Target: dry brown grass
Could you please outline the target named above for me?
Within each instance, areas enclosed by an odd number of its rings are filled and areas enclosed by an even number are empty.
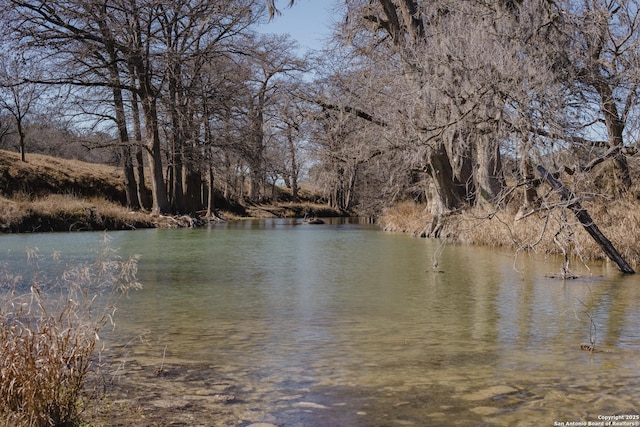
[[[0,150],[0,232],[29,232],[130,229],[156,227],[182,227],[195,225],[193,219],[185,216],[178,217],[156,216],[141,212],[131,212],[125,208],[125,195],[121,170],[115,167],[28,153],[26,162],[21,162],[18,153]],[[345,214],[320,203],[318,195],[306,188],[299,188],[300,203],[291,203],[291,190],[277,187],[275,193],[279,202],[262,205],[243,205],[222,199],[215,202],[219,207],[218,212],[224,219],[238,219],[244,217],[275,217],[302,216],[306,213],[316,216],[341,216]]]
[[[11,232],[68,231],[129,229],[146,228],[157,226],[158,218],[154,218],[143,212],[132,212],[119,204],[98,198],[86,199],[67,194],[52,194],[34,199],[28,196],[19,195],[12,200],[0,197],[0,231]]]
[[[23,197],[35,198],[54,193],[74,194],[83,197],[101,197],[111,201],[124,202],[124,182],[120,169],[112,166],[58,158],[35,154],[27,154],[27,162],[20,161],[19,153],[0,150],[0,194],[6,197],[12,198],[19,194]]]
[[[467,244],[510,247],[516,250],[528,250],[548,254],[562,254],[564,249],[569,256],[587,261],[602,260],[606,259],[605,254],[577,220],[571,211],[563,208],[556,208],[550,211],[545,209],[519,219],[514,209],[491,211],[479,208],[446,217],[446,235],[454,236],[453,241]],[[635,266],[640,265],[640,248],[637,244],[637,240],[640,235],[640,203],[632,198],[621,198],[613,201],[604,200],[594,200],[583,204],[601,231],[614,245],[626,261]],[[387,210],[380,219],[381,224],[386,230],[409,233],[418,237],[432,221],[431,215],[425,206],[411,202],[404,202]]]
[[[28,255],[36,271],[28,281],[5,272],[0,277],[2,297],[0,305],[0,417],[6,426],[73,426],[79,424],[82,411],[95,393],[84,388],[89,376],[96,373],[97,364],[94,358],[101,328],[113,321],[116,301],[128,290],[141,287],[136,280],[137,257],[123,260],[105,243],[94,263],[69,267],[58,278],[48,279],[38,273],[39,254],[34,251]]]
[[[142,212],[133,213],[123,207],[124,197],[123,180],[119,169],[111,166],[58,158],[35,154],[27,154],[27,162],[21,162],[18,153],[0,150],[0,231],[10,232],[64,231],[147,228],[156,226],[157,220]]]
[[[333,217],[344,216],[345,213],[330,207],[325,204],[321,204],[309,202],[280,202],[276,203],[250,205],[246,207],[246,212],[249,217],[256,218],[290,218],[313,217]],[[225,218],[234,219],[240,218],[230,213],[225,213]]]
[[[386,209],[379,220],[380,223],[386,231],[409,233],[415,236],[420,236],[431,221],[432,217],[425,205],[419,204],[412,201],[403,201],[390,208]]]

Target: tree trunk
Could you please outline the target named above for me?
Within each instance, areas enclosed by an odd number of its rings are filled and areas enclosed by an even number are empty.
[[[185,213],[194,214],[203,207],[203,202],[201,198],[203,181],[202,183],[202,176],[200,170],[196,170],[192,168],[185,168],[184,175],[184,181],[185,195],[184,199],[185,203]]]
[[[157,113],[155,99],[143,99],[143,112],[145,119],[145,123],[147,134],[147,141],[146,145],[149,163],[152,173],[151,177],[152,189],[152,212],[159,214],[166,214],[170,213],[170,205],[168,200],[165,181],[163,171],[161,146],[158,125]]]
[[[127,204],[128,209],[139,210],[140,206],[137,193],[136,182],[130,146],[122,146],[121,151],[123,166],[124,181]]]
[[[184,167],[182,159],[182,152],[181,148],[175,146],[175,144],[172,144],[171,163],[171,168],[170,185],[171,191],[170,196],[172,211],[179,214],[185,212],[185,199],[183,181],[183,173]]]
[[[568,208],[574,213],[576,217],[590,235],[603,250],[608,257],[616,264],[622,273],[629,274],[634,274],[635,272],[630,266],[622,257],[613,245],[601,232],[588,213],[577,200],[574,194],[559,181],[552,176],[543,166],[537,166],[538,172],[544,180],[548,182],[550,186],[559,192],[562,200],[568,202]]]
[[[26,162],[25,145],[25,139],[26,141],[24,130],[22,124],[22,119],[18,119],[16,120],[19,137],[19,145],[20,157],[22,162]]]
[[[264,179],[260,162],[256,160],[252,160],[250,167],[250,180],[249,199],[255,202],[259,201],[261,193],[262,184]]]
[[[462,184],[464,188],[460,190],[464,193],[464,200],[470,204],[474,204],[476,199],[476,187],[474,175],[473,152],[473,147],[470,141],[467,133],[457,129],[452,135],[451,139],[446,143],[448,157],[451,159],[451,166],[453,173],[454,180]]]
[[[632,185],[632,181],[629,169],[627,160],[623,150],[619,150],[619,151],[613,158],[614,165],[616,173],[614,178],[622,192],[626,192]]]
[[[109,83],[111,87],[115,112],[115,119],[119,137],[120,150],[123,169],[125,190],[127,207],[134,210],[139,210],[140,206],[137,194],[135,177],[131,153],[129,137],[126,120],[119,66],[118,65],[119,59],[112,34],[104,19],[99,19],[98,24],[102,37],[102,41],[107,52],[109,59],[107,68],[109,75]],[[102,18],[107,14],[106,7],[104,6],[100,8],[100,14]]]
[[[172,129],[171,142],[171,149],[169,155],[169,160],[171,167],[171,173],[169,178],[170,188],[170,197],[173,213],[184,213],[186,209],[185,204],[183,182],[183,153],[185,141],[184,124],[184,117],[181,117],[179,109],[180,107],[179,90],[177,78],[181,73],[180,66],[176,64],[172,68],[173,73],[168,80],[170,111]]]
[[[262,112],[258,112],[254,120],[253,126],[252,145],[250,148],[250,159],[248,159],[250,171],[250,184],[249,199],[253,201],[258,201],[260,194],[260,190],[265,180],[264,165],[263,156],[264,158],[264,145],[263,116]]]
[[[119,87],[119,77],[111,75],[118,80],[118,84],[113,90],[114,103],[116,116],[116,121],[119,134],[120,150],[122,157],[124,179],[125,191],[128,209],[139,210],[140,206],[137,191],[136,182],[130,145],[124,109],[124,104],[122,96],[122,92]]]
[[[206,218],[212,218],[214,213],[215,206],[214,199],[214,174],[210,159],[207,165],[207,209]]]
[[[206,218],[213,218],[215,206],[214,201],[214,175],[212,155],[213,138],[213,134],[209,117],[209,110],[207,97],[203,94],[202,98],[204,134],[205,144],[204,159],[206,170],[206,194],[203,192],[202,198],[206,204]]]
[[[132,92],[131,97],[132,120],[133,124],[135,144],[136,148],[135,151],[137,178],[137,190],[139,202],[142,208],[149,210],[151,208],[151,204],[145,183],[145,173],[143,155],[143,143],[138,98],[135,92]],[[131,70],[130,75],[133,81],[134,74]]]
[[[433,181],[435,192],[435,199],[429,200],[432,205],[432,212],[442,213],[458,209],[461,207],[466,196],[465,186],[459,182],[454,175],[449,156],[443,142],[435,146],[431,151],[428,158],[429,174]]]
[[[297,160],[296,151],[291,127],[288,127],[287,132],[287,137],[289,152],[290,172],[285,180],[287,182],[287,186],[291,189],[293,202],[298,202],[298,182],[299,168]]]
[[[494,133],[479,135],[476,145],[476,185],[480,198],[494,204],[498,199],[505,184],[503,175],[499,145]]]
[[[595,85],[598,92],[601,98],[602,109],[608,134],[608,142],[609,148],[618,147],[623,148],[623,143],[624,121],[620,119],[617,107],[612,90],[606,83],[601,83]],[[619,150],[613,159],[616,173],[614,178],[619,189],[626,191],[631,187],[632,182],[626,158],[622,150]]]
[[[147,62],[148,58],[144,56],[145,48],[142,44],[142,28],[136,2],[132,1],[130,10],[131,32],[133,42],[127,59],[133,73],[137,79],[138,87],[138,94],[142,107],[142,112],[144,117],[146,137],[146,142],[145,146],[149,165],[151,170],[152,204],[152,212],[159,214],[168,214],[170,210],[165,180],[163,173],[162,157],[157,108],[157,100],[158,94],[152,82],[152,70]]]
[[[357,163],[350,168],[349,167],[350,171],[349,178],[344,196],[344,201],[341,207],[344,211],[348,211],[351,209],[353,201],[356,182],[358,174],[358,170],[359,168]]]

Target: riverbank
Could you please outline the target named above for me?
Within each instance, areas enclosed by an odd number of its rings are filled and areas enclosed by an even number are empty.
[[[441,236],[450,242],[493,247],[510,247],[516,252],[533,252],[537,253],[566,255],[569,262],[584,263],[595,261],[610,262],[602,250],[571,212],[566,209],[540,209],[523,214],[514,205],[501,210],[492,210],[481,207],[460,212],[440,219],[442,228]],[[630,196],[613,200],[594,200],[582,202],[600,230],[612,243],[625,260],[637,268],[640,264],[640,247],[637,242],[640,231],[640,201]],[[408,233],[417,237],[423,237],[428,234],[434,218],[425,206],[411,202],[404,202],[386,210],[379,220],[381,226],[385,231]]]
[[[184,215],[171,216],[167,215],[157,215],[142,211],[131,211],[116,203],[97,198],[81,198],[71,195],[54,194],[34,199],[8,199],[0,196],[0,232],[11,233],[118,230],[132,230],[146,228],[174,228],[202,226],[211,221],[229,220],[247,218],[302,217],[329,217],[346,216],[342,213],[323,204],[303,203],[279,203],[242,206],[242,211],[232,210],[218,210],[214,219],[209,219]]]
[[[213,219],[204,218],[200,215],[188,216],[157,215],[144,211],[132,211],[124,207],[126,198],[120,169],[113,166],[76,161],[29,153],[26,163],[21,161],[18,153],[0,150],[0,232],[13,233],[67,231],[128,230],[144,228],[171,228],[204,225],[210,220],[226,220],[243,218],[302,217],[306,216],[331,217],[348,215],[321,203],[317,203],[314,195],[303,191],[303,200],[298,203],[284,201],[261,204],[232,204],[221,201]]]
[[[130,211],[123,206],[125,197],[121,171],[116,167],[62,159],[30,153],[27,163],[20,161],[19,154],[0,150],[0,232],[12,233],[62,231],[111,230],[129,230],[143,228],[171,228],[204,225],[211,219],[187,216],[162,216],[143,211]],[[509,247],[519,251],[565,255],[574,262],[582,262],[606,260],[605,254],[567,209],[540,209],[524,214],[518,210],[519,203],[510,203],[503,209],[493,210],[489,207],[479,207],[440,218],[440,236],[448,241],[475,245]],[[612,199],[602,196],[582,202],[599,228],[618,250],[625,260],[636,267],[640,264],[640,248],[636,243],[640,230],[640,202],[631,194],[640,194],[636,188],[628,197]],[[215,220],[228,220],[244,218],[303,217],[332,217],[349,215],[315,201],[319,198],[308,192],[303,192],[303,201],[299,203],[285,201],[261,204],[219,204]],[[379,218],[379,224],[388,231],[408,233],[417,236],[431,235],[434,219],[425,205],[411,202],[404,202],[387,209]]]

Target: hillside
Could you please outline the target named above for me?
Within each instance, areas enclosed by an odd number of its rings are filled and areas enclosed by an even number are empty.
[[[21,162],[19,153],[0,150],[0,195],[9,198],[33,199],[53,194],[71,194],[79,197],[90,198],[97,197],[122,204],[126,202],[122,175],[119,168],[111,166],[57,158],[49,156],[34,154],[27,154],[27,162]]]
[[[158,219],[142,212],[130,212],[123,207],[125,196],[121,175],[118,169],[111,166],[57,158],[38,154],[29,154],[26,162],[21,162],[18,153],[0,150],[0,232],[35,232],[146,228],[158,226]]]
[[[194,225],[194,219],[184,216],[173,217],[153,215],[147,212],[132,212],[124,207],[126,201],[122,174],[119,168],[102,164],[89,163],[29,153],[26,162],[21,162],[18,153],[0,150],[0,232],[32,232],[130,229],[160,227],[178,227]],[[263,217],[344,216],[344,213],[330,208],[324,204],[313,202],[319,197],[303,191],[306,200],[300,203],[247,204],[243,205],[216,199],[216,206],[221,209],[217,212],[222,218]],[[286,191],[280,189],[279,200],[287,200]]]

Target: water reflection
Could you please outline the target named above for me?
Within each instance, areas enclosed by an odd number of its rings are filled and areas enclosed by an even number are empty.
[[[196,364],[201,377],[226,379],[240,398],[229,410],[238,423],[266,421],[280,425],[478,425],[552,425],[554,421],[595,421],[598,414],[638,412],[640,353],[639,279],[592,266],[581,279],[565,282],[545,277],[545,273],[559,270],[560,260],[520,256],[515,263],[512,252],[455,246],[442,247],[439,242],[380,232],[373,225],[334,220],[320,226],[293,220],[237,221],[206,229],[184,230],[153,230],[111,233],[113,243],[126,254],[141,253],[140,279],[146,287],[121,304],[116,332],[108,337],[114,344],[129,342],[125,347],[115,346],[112,354],[143,370],[165,362],[174,366]],[[81,239],[71,235],[2,236],[3,256],[13,265],[22,246],[36,242],[79,257],[97,234],[85,233]],[[179,384],[185,394],[199,395],[206,386],[191,375],[174,379],[164,393],[173,394]],[[590,340],[591,318],[597,327],[596,344],[608,352],[594,353],[579,351],[580,344]],[[432,269],[434,255],[438,257],[440,272]]]

